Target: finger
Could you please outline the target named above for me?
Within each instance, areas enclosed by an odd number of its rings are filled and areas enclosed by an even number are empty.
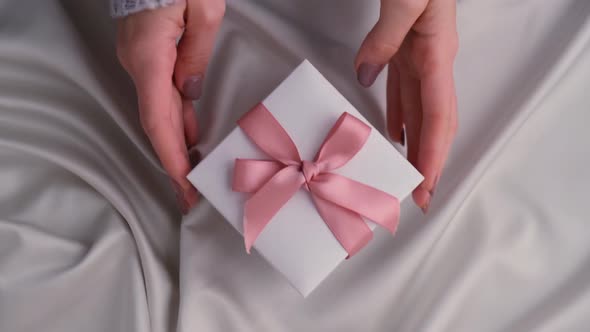
[[[453,90],[452,67],[443,70],[434,72],[422,78],[421,83],[423,113],[417,164],[417,169],[424,175],[424,180],[420,186],[416,191],[415,200],[425,213],[428,209],[433,193],[434,185],[437,179],[447,152],[447,141],[449,133],[449,128],[453,99]]]
[[[449,127],[446,141],[445,146],[444,157],[442,161],[437,175],[435,179],[432,191],[433,193],[437,190],[437,186],[445,166],[447,160],[449,156],[450,150],[456,134],[458,128],[457,99],[455,89],[453,86],[453,91],[451,111],[449,118]]]
[[[198,123],[197,118],[192,101],[184,99],[182,105],[183,115],[184,131],[186,143],[187,148],[191,149],[190,148],[197,144],[198,138]]]
[[[388,70],[386,107],[387,109],[387,129],[391,139],[401,144],[402,146],[405,145],[405,133],[403,127],[403,118],[401,101],[400,82],[400,75],[396,65],[393,61],[389,63]]]
[[[190,165],[192,169],[199,163],[201,159],[201,155],[199,150],[197,149],[196,145],[198,141],[198,137],[199,133],[197,117],[195,113],[194,108],[192,101],[183,98],[183,114],[184,130],[186,145],[188,149]]]
[[[158,95],[150,96],[150,92],[153,88],[138,88],[138,92],[141,124],[161,162],[163,167],[172,178],[177,181],[186,173],[188,173],[188,160],[185,142],[180,98],[178,96],[178,101],[172,96],[174,93],[178,94],[172,84],[168,83],[169,86]],[[154,86],[158,84],[150,84]]]
[[[178,92],[170,80],[160,80],[154,74],[154,80],[138,86],[138,92],[141,123],[164,169],[169,176],[175,189],[178,201],[182,212],[186,214],[196,202],[198,197],[196,191],[186,178],[191,168],[187,151],[184,128],[181,99]]]
[[[426,0],[382,0],[379,19],[362,43],[355,60],[355,68],[357,72],[357,77],[361,85],[365,87],[371,86],[382,69],[398,51],[411,27],[425,9],[427,2]]]
[[[420,140],[420,135],[422,120],[422,108],[420,96],[420,83],[418,79],[400,67],[400,93],[402,109],[402,115],[404,120],[406,137],[407,151],[407,155],[408,161],[416,167]]]
[[[408,148],[407,153],[408,161],[420,171],[418,164],[418,156],[420,145],[420,135],[422,128],[422,103],[420,95],[421,93],[420,81],[406,69],[400,70],[400,86],[403,114]],[[413,195],[414,200],[421,209],[424,204],[428,199],[427,193],[422,190],[419,187],[414,190]]]
[[[192,100],[198,100],[201,96],[204,77],[211,53],[214,47],[215,37],[221,23],[225,9],[225,1],[221,0],[200,0],[187,2],[185,31],[179,42],[177,59],[174,74],[174,80],[177,88],[182,94],[184,98]]]

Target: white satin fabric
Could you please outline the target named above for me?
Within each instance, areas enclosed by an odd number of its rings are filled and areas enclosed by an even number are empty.
[[[205,200],[184,219],[177,213],[168,181],[138,123],[133,85],[118,65],[114,50],[114,29],[105,1],[0,0],[0,331],[156,331],[434,331],[586,331],[590,326],[590,224],[587,210],[590,185],[590,99],[590,2],[586,0],[464,0],[457,4],[461,46],[456,66],[460,130],[429,213],[426,217],[409,201],[404,202],[401,226],[395,238],[379,230],[369,247],[342,265],[305,300],[257,254],[246,255],[241,238]],[[377,127],[384,128],[385,77],[380,77],[373,89],[365,90],[358,85],[351,65],[358,45],[378,15],[378,1],[343,0],[253,1],[230,1],[198,109],[202,130],[201,151],[206,154],[230,131],[239,115],[262,98],[304,58],[308,58]]]

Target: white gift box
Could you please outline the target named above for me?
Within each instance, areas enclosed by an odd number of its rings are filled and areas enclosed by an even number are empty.
[[[401,203],[424,178],[306,59],[262,102],[284,128],[295,143],[303,160],[312,160],[329,131],[343,112],[348,112],[372,127],[369,137],[362,149],[346,164],[333,172],[363,183],[395,196]],[[321,218],[306,190],[299,190],[280,210],[267,225],[252,246],[271,264],[284,275],[302,295],[306,296],[342,262],[348,255]],[[239,232],[243,233],[243,205],[250,195],[232,191],[232,172],[236,158],[269,159],[260,149],[250,141],[240,128],[235,128],[225,139],[190,172],[188,179],[199,191]],[[374,223],[366,221],[371,229],[376,228]]]

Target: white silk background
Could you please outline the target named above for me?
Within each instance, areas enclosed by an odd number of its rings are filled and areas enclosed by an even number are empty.
[[[590,326],[590,227],[587,204],[590,181],[590,101],[590,3],[586,0],[465,0],[457,3],[461,46],[456,67],[460,130],[428,216],[424,217],[409,200],[403,204],[402,225],[394,239],[379,230],[370,246],[343,264],[305,300],[257,254],[246,255],[241,238],[205,200],[184,219],[175,209],[172,191],[138,123],[133,85],[118,65],[114,50],[114,25],[107,15],[107,3],[66,0],[0,0],[0,332],[30,331],[420,331],[587,331]],[[293,0],[230,1],[207,77],[203,98],[197,106],[202,128],[201,152],[207,153],[227,134],[240,114],[271,91],[303,58],[308,58],[377,128],[384,128],[384,76],[371,90],[360,89],[351,66],[358,45],[378,15],[378,1],[342,0]]]

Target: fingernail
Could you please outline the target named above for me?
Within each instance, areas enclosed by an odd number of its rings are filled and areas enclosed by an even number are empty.
[[[199,150],[194,147],[190,149],[189,150],[189,158],[192,169],[193,168],[201,161],[201,154]]]
[[[182,91],[183,97],[192,100],[197,100],[201,97],[202,87],[202,75],[196,75],[194,76],[189,76],[183,84]]]
[[[431,197],[432,196],[428,195],[426,200],[421,207],[421,211],[422,210],[424,214],[427,214],[429,208]]]
[[[184,197],[184,193],[181,187],[176,181],[171,179],[170,181],[171,181],[175,194],[177,202],[177,203],[182,214],[184,215],[188,213],[188,205]]]
[[[373,84],[384,65],[378,65],[366,63],[362,63],[358,69],[357,78],[360,84],[365,87],[369,87]]]
[[[400,135],[400,144],[403,146],[405,146],[405,129],[402,127]]]

